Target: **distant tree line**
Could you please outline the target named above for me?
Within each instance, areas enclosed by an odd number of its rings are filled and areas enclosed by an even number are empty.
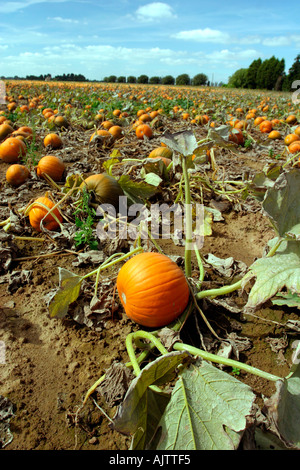
[[[227,87],[234,88],[262,89],[282,91],[291,91],[292,83],[296,80],[300,80],[300,54],[299,54],[286,75],[285,70],[285,63],[284,59],[279,60],[273,56],[269,59],[262,61],[260,58],[253,61],[248,68],[242,68],[237,70],[233,75],[229,77],[228,83]]]
[[[149,84],[156,85],[154,84],[171,85],[189,85],[196,86],[209,85],[210,83],[207,76],[203,73],[199,73],[192,78],[187,74],[184,73],[174,77],[170,75],[167,75],[163,77],[155,76],[150,77],[147,75],[143,74],[137,77],[133,76],[127,76],[129,77],[121,76],[117,77],[116,75],[111,75],[103,78],[103,82],[110,83],[128,83],[135,84],[133,83],[144,84]]]

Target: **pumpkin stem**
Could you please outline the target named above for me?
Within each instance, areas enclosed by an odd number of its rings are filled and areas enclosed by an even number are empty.
[[[173,349],[179,351],[186,351],[195,356],[201,356],[204,360],[220,364],[234,368],[240,369],[252,374],[266,379],[271,381],[275,381],[282,380],[282,378],[269,373],[248,365],[235,360],[230,359],[204,351],[192,346],[178,342],[173,345]]]
[[[186,163],[186,159],[183,157],[181,157],[183,174],[185,187],[185,199],[186,219],[185,224],[186,222],[185,233],[186,237],[185,250],[185,272],[187,277],[191,277],[192,272],[191,263],[191,255],[192,233],[192,224],[191,201],[191,195],[190,190],[189,177],[187,168]]]

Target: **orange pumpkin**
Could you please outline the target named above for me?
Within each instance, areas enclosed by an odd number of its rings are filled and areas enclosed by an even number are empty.
[[[243,145],[244,143],[244,137],[243,133],[240,129],[236,129],[236,127],[229,135],[229,141],[237,144],[238,145]]]
[[[14,130],[12,126],[6,122],[3,122],[0,126],[0,140],[1,140],[5,139],[8,135],[12,133]]]
[[[172,150],[167,147],[165,147],[161,146],[156,148],[151,151],[148,157],[149,158],[163,157],[169,159],[171,159],[173,154]]]
[[[0,145],[0,157],[4,162],[9,163],[14,163],[18,162],[19,158],[25,155],[27,150],[25,143],[20,139],[16,137],[9,137],[3,141]]]
[[[67,128],[69,125],[69,123],[66,117],[61,115],[57,115],[53,114],[53,118],[51,115],[50,118],[50,123],[52,121],[56,127],[63,128]]]
[[[284,141],[285,145],[289,146],[292,142],[299,140],[299,136],[296,134],[293,133],[286,135],[284,139]]]
[[[41,223],[42,221],[42,226],[46,229],[50,231],[54,231],[58,229],[60,225],[59,224],[52,215],[51,213],[47,215],[48,211],[47,208],[51,209],[55,204],[49,198],[45,197],[39,197],[33,204],[29,212],[29,221],[32,227],[38,232],[42,232]],[[62,217],[60,213],[56,207],[53,212],[54,215],[58,220],[62,224]],[[48,208],[43,207],[43,205],[47,207]]]
[[[275,130],[274,130],[270,132],[268,136],[268,138],[273,140],[280,139],[281,139],[281,133],[279,131]]]
[[[125,263],[120,270],[117,279],[117,290],[122,304],[128,317],[135,322],[143,326],[153,328],[158,328],[168,325],[175,320],[182,314],[188,303],[189,297],[189,286],[182,270],[168,256],[158,253],[150,252],[147,252],[136,255]]]
[[[139,140],[144,139],[144,136],[150,139],[153,135],[153,132],[151,128],[148,124],[139,124],[136,128],[136,135]]]
[[[300,140],[296,140],[298,141],[293,141],[288,147],[288,152],[293,154],[296,153],[300,152]]]
[[[42,157],[38,164],[36,168],[36,172],[38,177],[43,177],[44,174],[46,174],[54,181],[61,181],[65,170],[65,165],[63,161],[58,157],[53,155],[47,155],[43,157]]]
[[[270,133],[272,130],[272,126],[273,128],[271,121],[265,119],[259,126],[260,131],[263,133]]]
[[[13,186],[17,187],[24,183],[28,178],[30,174],[30,173],[27,167],[23,165],[19,164],[11,164],[7,170],[6,175],[6,181]]]
[[[289,115],[286,119],[286,123],[290,124],[288,125],[293,125],[297,123],[297,117],[294,115]]]
[[[122,135],[122,129],[121,127],[117,125],[114,125],[110,127],[108,131],[115,139],[119,139]]]
[[[117,208],[119,207],[119,197],[124,195],[123,191],[117,180],[111,176],[103,173],[99,173],[101,174],[91,175],[84,180],[80,186],[81,191],[85,190],[91,193],[96,203],[101,204],[110,204]]]
[[[51,133],[46,135],[43,142],[45,147],[49,146],[50,147],[53,149],[58,149],[62,147],[63,146],[63,142],[60,136],[54,133]]]

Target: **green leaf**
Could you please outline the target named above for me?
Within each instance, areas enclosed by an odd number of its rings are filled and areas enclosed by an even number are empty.
[[[299,309],[300,309],[300,297],[298,293],[294,293],[288,292],[286,293],[280,293],[276,295],[276,298],[272,299],[272,303],[275,305],[286,305],[290,307],[295,307]]]
[[[263,211],[267,214],[279,236],[283,237],[287,235],[293,238],[300,239],[300,206],[299,202],[300,198],[300,173],[299,169],[293,169],[288,173],[284,173],[279,176],[272,187],[268,189],[263,204]]]
[[[195,135],[192,131],[183,131],[171,134],[167,130],[163,135],[160,140],[165,143],[169,148],[178,153],[186,157],[187,156],[192,155],[197,147],[197,143]]]
[[[152,185],[153,186],[157,187],[162,182],[162,178],[160,178],[160,176],[154,173],[147,173],[144,178],[145,182]]]
[[[132,449],[144,449],[146,445],[152,438],[164,410],[169,399],[169,394],[153,392],[148,386],[158,383],[164,383],[170,380],[170,376],[178,365],[182,363],[189,355],[185,352],[172,352],[158,358],[143,368],[139,375],[132,381],[124,399],[122,403],[119,407],[113,421],[113,427],[118,431],[125,434],[133,436]]]
[[[49,312],[49,316],[52,318],[62,318],[67,315],[68,311],[69,305],[77,299],[80,292],[82,277],[79,276],[63,268],[59,267],[59,287],[53,298],[51,300],[48,306]]]
[[[275,427],[279,436],[286,445],[285,446],[300,450],[300,429],[299,425],[300,419],[300,366],[298,362],[298,365],[294,366],[292,373],[286,378],[276,382],[276,392],[270,399],[266,399],[265,403],[268,414]]]
[[[161,431],[160,441],[157,446],[157,450],[226,450],[232,450],[237,448],[247,423],[246,417],[250,415],[255,396],[249,387],[240,381],[205,361],[200,360],[183,370],[177,381],[166,409],[160,423]]]
[[[249,272],[243,281],[247,282],[251,277],[256,276],[256,280],[249,294],[246,308],[255,308],[262,304],[274,296],[280,291],[285,288],[294,293],[300,292],[300,242],[292,241],[282,243],[282,247],[277,250],[276,254],[268,258],[262,258],[258,259],[249,267]]]
[[[143,203],[144,200],[154,195],[157,191],[157,187],[144,181],[139,181],[133,180],[127,175],[123,175],[119,178],[118,182],[122,189],[125,195],[134,203]]]

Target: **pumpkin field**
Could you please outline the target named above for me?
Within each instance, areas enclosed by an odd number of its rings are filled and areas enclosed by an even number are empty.
[[[154,450],[159,451],[287,449],[300,449],[300,295],[300,107],[291,93],[240,89],[105,83],[78,83],[7,80],[5,84],[6,97],[0,107],[0,446],[6,450]]]

